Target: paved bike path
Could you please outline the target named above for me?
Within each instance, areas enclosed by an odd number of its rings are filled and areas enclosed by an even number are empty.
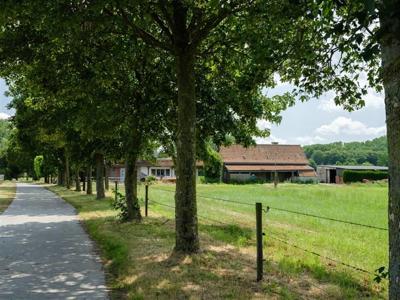
[[[4,213],[0,215],[0,299],[108,299],[104,276],[101,263],[93,248],[93,244],[79,222],[73,207],[53,193],[40,186],[25,184],[17,184],[16,198]]]

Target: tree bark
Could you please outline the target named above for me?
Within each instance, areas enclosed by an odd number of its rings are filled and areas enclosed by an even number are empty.
[[[63,169],[62,171],[62,168],[58,168],[57,180],[57,184],[60,186],[63,186],[64,184],[64,178],[65,174]]]
[[[389,299],[394,300],[400,300],[400,0],[392,0],[390,1],[384,1],[384,5],[380,12],[381,27],[383,34],[381,42],[382,52],[382,67],[383,81],[385,92],[385,100],[387,131],[389,162],[389,195],[388,216],[389,238]]]
[[[86,178],[87,178],[86,182],[87,182],[86,194],[91,195],[92,195],[93,191],[92,193],[92,167],[90,164],[87,169],[87,173]]]
[[[95,154],[96,168],[96,199],[101,199],[105,198],[104,181],[104,157],[101,153],[97,153]]]
[[[81,191],[80,178],[79,173],[79,169],[78,167],[75,171],[75,190],[79,192]]]
[[[195,145],[196,139],[195,127],[196,121],[195,81],[194,59],[195,61],[194,51],[186,49],[177,52],[176,58],[177,70],[178,96],[178,117],[177,140],[176,146],[177,150],[177,159],[176,172],[177,178],[175,200],[176,240],[175,251],[186,253],[194,253],[199,251],[198,223],[197,216],[196,189]]]
[[[124,181],[125,187],[125,195],[127,207],[127,221],[131,221],[133,220],[140,221],[142,218],[138,201],[137,194],[137,166],[136,168],[137,154],[130,154],[126,156],[125,165],[125,177]]]
[[[81,178],[82,182],[82,191],[86,191],[86,176],[84,172]]]
[[[108,177],[109,169],[107,162],[104,166],[105,176],[105,190],[107,190],[108,192],[109,188],[109,175]]]
[[[69,162],[69,158],[67,154],[65,156],[65,180],[66,188],[69,189],[70,189],[71,185],[70,170]]]

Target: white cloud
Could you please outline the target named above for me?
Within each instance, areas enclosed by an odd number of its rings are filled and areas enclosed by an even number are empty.
[[[285,139],[277,137],[273,135],[270,135],[270,136],[266,138],[260,137],[256,137],[254,138],[257,144],[269,144],[273,142],[276,142],[280,144],[287,144],[288,141]]]
[[[257,144],[268,144],[274,142],[278,142],[279,144],[283,144],[287,143],[287,140],[275,136],[271,134],[270,136],[266,137],[254,137],[255,140]],[[258,120],[257,121],[257,127],[261,130],[271,130],[272,125],[271,122],[270,122],[266,120],[260,119]]]
[[[272,124],[271,123],[271,122],[261,119],[257,120],[257,127],[262,130],[269,129],[270,129]]]
[[[319,109],[323,111],[330,112],[334,112],[341,111],[343,108],[339,106],[337,106],[333,100],[334,99],[323,99],[325,100],[321,100],[318,106]]]
[[[304,136],[296,137],[295,139],[296,143],[298,143],[302,145],[306,145],[322,143],[326,143],[327,141],[328,140],[324,138],[317,135],[318,136]]]
[[[368,89],[368,93],[362,98],[365,102],[365,108],[372,108],[374,109],[384,107],[384,98],[382,94],[376,92],[372,89]],[[334,112],[343,111],[343,109],[340,105],[338,106],[336,105],[334,101],[334,97],[332,93],[330,93],[329,98],[321,99],[319,102],[318,108],[323,111],[330,112]]]
[[[384,97],[382,94],[378,93],[377,93],[371,89],[369,89],[367,94],[364,99],[366,103],[366,107],[375,108],[385,107],[384,106]]]
[[[322,136],[343,135],[368,136],[369,137],[384,135],[386,132],[386,126],[376,127],[369,127],[365,124],[359,121],[355,121],[350,118],[344,117],[338,117],[329,124],[322,125],[314,131]]]
[[[0,112],[0,119],[3,120],[11,118],[9,117],[11,116],[6,113],[4,113]]]

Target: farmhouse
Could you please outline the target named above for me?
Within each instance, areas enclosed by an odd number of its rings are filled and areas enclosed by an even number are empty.
[[[220,152],[223,162],[223,179],[225,182],[234,181],[245,181],[254,178],[265,181],[273,181],[276,173],[279,181],[289,181],[294,179],[303,180],[316,180],[316,174],[313,168],[309,166],[309,162],[306,157],[303,150],[300,145],[291,145],[265,144],[253,146],[246,148],[240,145],[234,145],[227,147],[221,147]]]
[[[141,160],[137,162],[138,174],[138,179],[140,180],[150,175],[155,177],[158,179],[175,179],[176,177],[174,165],[172,158],[158,158],[155,163],[145,160]],[[111,180],[123,181],[125,177],[125,168],[124,164],[114,164],[109,170],[108,175]],[[203,163],[200,161],[196,161],[196,171],[198,176],[199,170],[203,167]]]
[[[317,167],[317,172],[319,181],[325,183],[330,183],[343,184],[343,174],[345,170],[360,171],[388,171],[388,167],[380,166],[357,166],[325,165],[321,165]]]

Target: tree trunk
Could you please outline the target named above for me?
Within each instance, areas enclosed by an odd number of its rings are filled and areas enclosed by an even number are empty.
[[[75,190],[79,192],[81,191],[80,178],[79,173],[79,169],[78,167],[75,171]]]
[[[70,170],[69,163],[69,159],[68,155],[65,155],[65,182],[67,189],[70,189],[71,185]]]
[[[193,253],[198,252],[199,248],[198,225],[197,215],[196,192],[195,142],[196,136],[195,130],[196,118],[195,84],[194,65],[195,56],[193,51],[188,49],[184,49],[177,52],[176,58],[177,70],[178,96],[178,115],[177,142],[176,146],[177,150],[177,158],[176,173],[177,177],[175,198],[176,240],[175,251],[187,253]]]
[[[108,177],[109,172],[109,168],[107,162],[104,166],[105,174],[105,190],[107,190],[108,192],[109,188],[109,175]]]
[[[46,175],[44,177],[45,184],[46,182],[48,185],[49,181],[49,177],[50,176]]]
[[[87,178],[86,182],[87,182],[86,194],[91,195],[92,195],[92,167],[90,164],[87,169],[87,174],[86,178]]]
[[[60,186],[63,186],[64,184],[64,175],[65,177],[64,171],[60,168],[58,168],[57,180],[57,184]]]
[[[86,189],[86,176],[84,172],[82,176],[81,175],[82,185],[82,191],[85,191]]]
[[[400,300],[400,15],[400,0],[393,0],[391,1],[386,1],[380,13],[381,25],[383,36],[381,41],[382,51],[382,58],[383,80],[385,91],[385,101],[386,113],[387,133],[389,162],[389,202],[388,209],[389,243],[389,299],[394,300]]]
[[[101,199],[105,198],[104,181],[104,157],[101,153],[97,153],[95,154],[96,166],[96,197],[97,199]]]
[[[137,155],[133,155],[129,154],[126,158],[125,165],[125,177],[124,181],[125,187],[125,195],[127,207],[127,221],[131,221],[133,220],[140,221],[142,218],[138,201],[137,194],[137,166],[136,168]]]

